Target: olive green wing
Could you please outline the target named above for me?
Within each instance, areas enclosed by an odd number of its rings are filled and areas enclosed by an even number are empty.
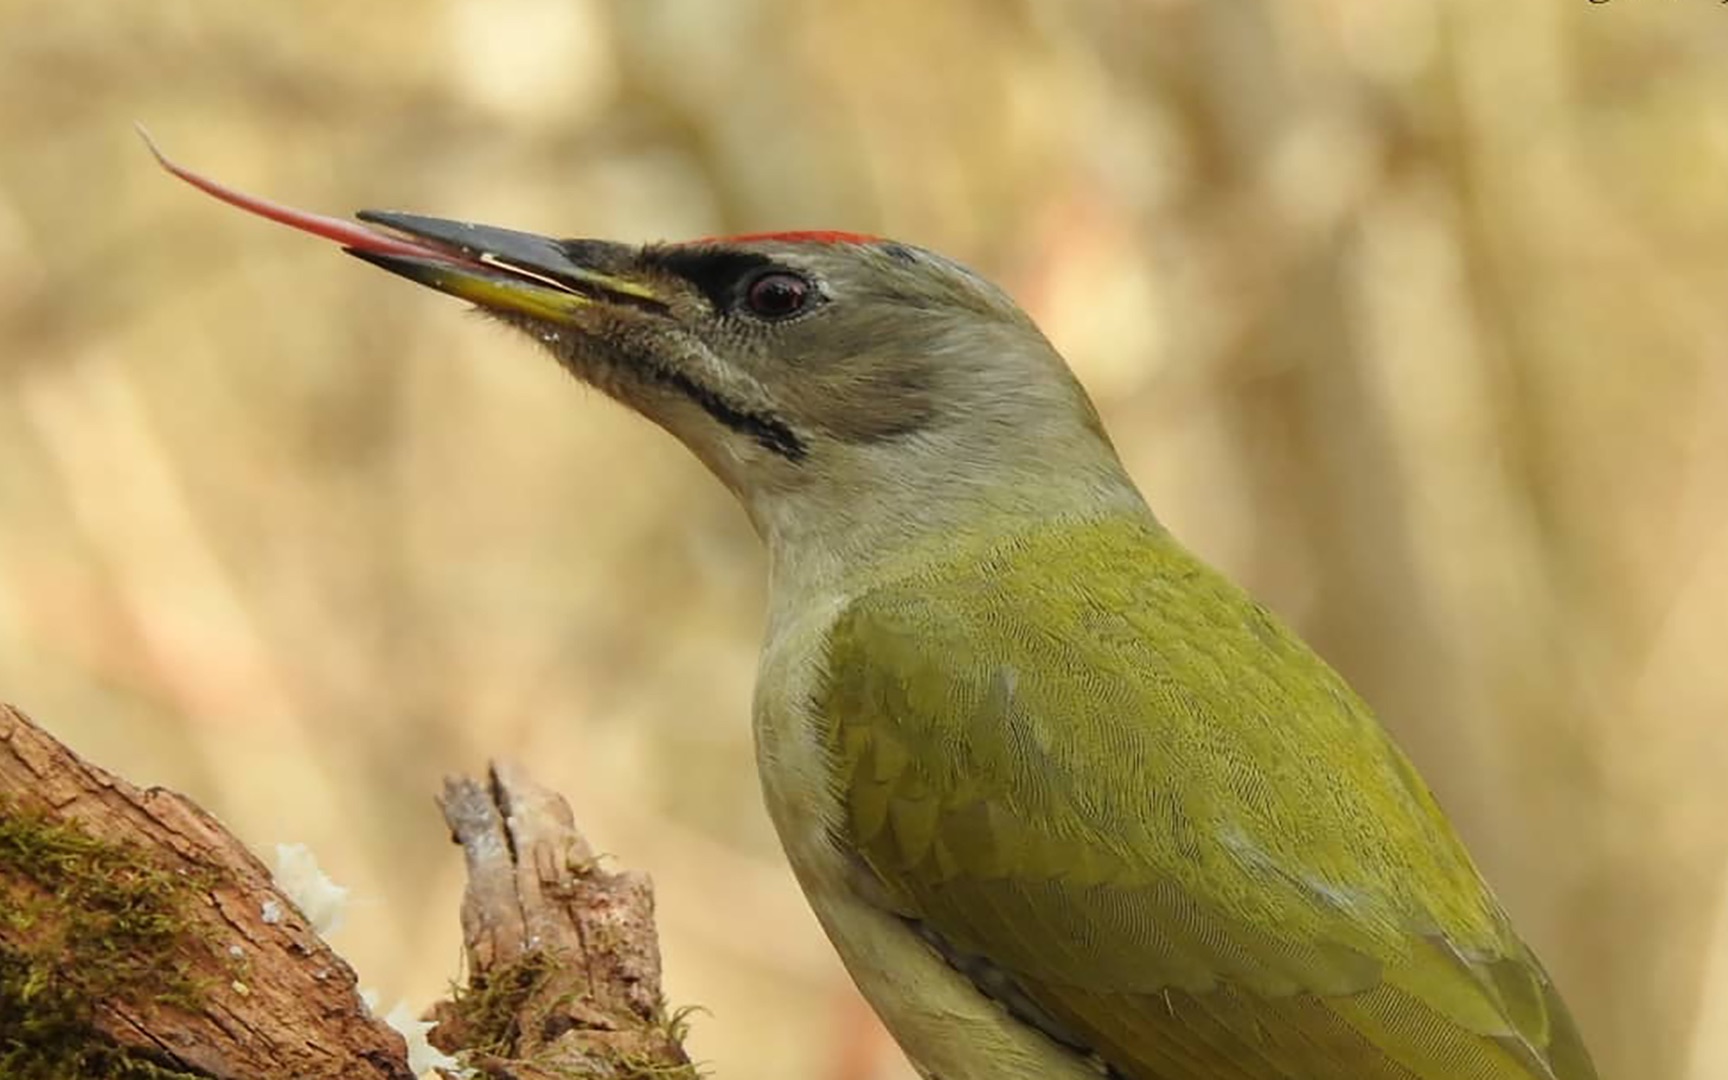
[[[1119,1077],[1146,1080],[1594,1080],[1595,1072],[1548,977],[1511,929],[1426,789],[1356,696],[1311,652],[1245,595],[1154,530],[1108,526],[1088,535],[1052,534],[991,552],[974,574],[937,567],[856,600],[832,630],[825,686],[818,701],[847,809],[844,827],[874,890],[984,990],[1061,1041],[1098,1053]]]

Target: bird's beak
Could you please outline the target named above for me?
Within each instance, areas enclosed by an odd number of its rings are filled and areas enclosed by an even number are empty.
[[[367,210],[356,215],[360,221],[379,227],[422,247],[421,251],[383,250],[355,243],[345,245],[346,252],[391,272],[494,311],[514,313],[560,323],[599,303],[665,312],[667,304],[655,290],[605,266],[625,262],[626,247],[592,241],[562,242],[520,231],[402,213]]]
[[[339,242],[348,253],[404,277],[500,313],[511,313],[553,322],[567,322],[598,303],[664,312],[666,301],[651,287],[630,278],[631,248],[597,241],[557,241],[531,233],[401,213],[365,211],[356,216],[366,225],[292,208],[235,190],[169,161],[140,128],[147,145],[165,169],[208,194],[260,216]]]

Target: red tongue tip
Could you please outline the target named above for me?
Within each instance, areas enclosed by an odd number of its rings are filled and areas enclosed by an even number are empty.
[[[335,241],[347,247],[373,253],[435,259],[448,262],[457,260],[449,252],[386,234],[352,221],[301,210],[244,193],[201,175],[170,160],[160,149],[140,122],[135,128],[158,163],[169,173],[209,195],[239,208],[296,229]]]
[[[457,253],[379,231],[361,223],[302,210],[239,191],[175,163],[163,153],[142,123],[134,125],[152,155],[167,172],[213,197],[251,213],[360,251],[452,262],[465,261]],[[869,245],[881,242],[881,236],[838,230],[800,230],[750,233],[693,240],[686,244],[771,242]]]

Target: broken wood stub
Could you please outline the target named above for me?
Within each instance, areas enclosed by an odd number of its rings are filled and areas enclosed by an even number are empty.
[[[467,861],[468,883],[461,912],[470,975],[467,989],[435,1007],[432,1042],[442,1049],[466,1048],[466,1061],[493,1077],[538,1080],[543,1077],[666,1077],[695,1080],[697,1074],[680,1044],[682,1015],[668,1012],[661,991],[661,965],[654,927],[652,888],[642,874],[607,871],[575,826],[567,802],[510,765],[495,763],[485,781],[467,778],[447,780],[440,807]]]

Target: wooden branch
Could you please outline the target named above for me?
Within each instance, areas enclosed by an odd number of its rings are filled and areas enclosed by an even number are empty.
[[[0,1075],[48,1079],[117,1077],[410,1079],[405,1042],[360,1002],[353,970],[318,937],[262,864],[206,812],[173,791],[137,787],[80,759],[18,712],[0,704]],[[435,1008],[434,1042],[494,1080],[587,1077],[695,1076],[662,1007],[650,887],[639,875],[602,873],[561,799],[510,768],[496,767],[486,781],[451,780],[442,800],[447,820],[466,854],[470,878],[462,916],[471,971],[468,987]]]

